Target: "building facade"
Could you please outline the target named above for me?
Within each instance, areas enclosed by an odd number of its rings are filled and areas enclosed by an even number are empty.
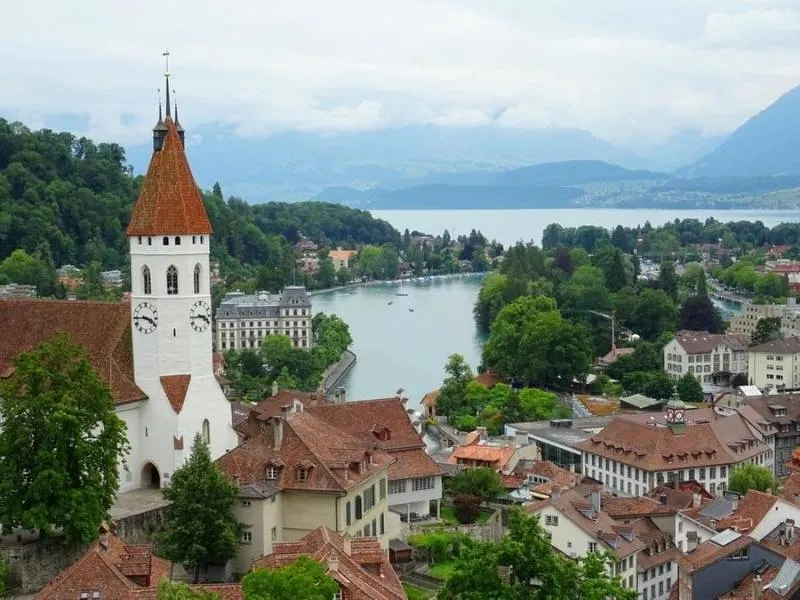
[[[754,410],[766,422],[771,424],[774,438],[774,472],[777,477],[785,477],[791,473],[790,464],[792,457],[793,450],[800,446],[800,394],[785,394],[744,398],[744,404]]]
[[[735,410],[718,407],[688,411],[679,400],[668,403],[665,415],[646,414],[619,416],[601,431],[576,446],[582,453],[583,474],[603,483],[609,489],[621,495],[638,496],[670,481],[697,480],[713,495],[722,496],[727,489],[732,469],[747,462],[774,469],[774,436],[768,426],[752,422]]]
[[[666,372],[674,379],[678,379],[687,373],[694,374],[702,383],[711,384],[718,374],[725,373],[731,375],[748,373],[748,356],[749,336],[745,334],[712,334],[707,332],[687,331],[679,331],[664,349],[664,363]]]
[[[229,349],[257,349],[265,339],[272,335],[284,335],[289,337],[295,347],[309,349],[313,347],[312,328],[312,310],[311,299],[304,287],[296,286],[288,286],[278,294],[260,291],[255,294],[246,294],[237,291],[226,294],[216,312],[216,348],[221,351]]]
[[[775,340],[749,348],[748,355],[748,379],[750,384],[762,389],[773,390],[796,389],[800,388],[800,338],[793,337]]]

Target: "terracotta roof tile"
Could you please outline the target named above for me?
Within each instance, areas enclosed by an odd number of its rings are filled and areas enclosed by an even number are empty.
[[[674,514],[675,510],[656,501],[646,497],[607,497],[603,499],[602,508],[608,515],[615,519],[629,518],[639,516]]]
[[[775,496],[754,490],[748,490],[744,496],[740,499],[738,505],[732,514],[717,522],[717,530],[732,528],[742,533],[747,533],[759,524],[779,499]]]
[[[364,537],[347,540],[341,535],[323,526],[308,533],[299,542],[279,543],[273,545],[273,553],[257,560],[253,564],[253,568],[279,568],[292,564],[300,555],[306,555],[319,562],[330,564],[333,559],[339,562],[336,569],[328,568],[327,574],[339,582],[345,590],[345,597],[352,600],[405,600],[406,596],[397,575],[380,546],[378,539],[374,537]]]
[[[675,340],[689,354],[709,353],[720,344],[724,344],[735,350],[741,351],[748,348],[750,341],[750,336],[747,334],[714,334],[704,331],[697,331],[681,330],[675,335]]]
[[[205,210],[202,197],[193,177],[184,149],[173,121],[167,117],[166,122],[168,130],[162,150],[153,152],[145,179],[138,198],[133,209],[127,231],[127,236],[149,235],[212,234],[212,227]]]
[[[172,407],[176,414],[180,414],[183,406],[191,379],[191,374],[176,374],[178,375],[161,376],[160,380],[162,387]]]
[[[800,504],[800,472],[793,471],[783,483],[783,489],[781,493],[782,498],[797,505]]]
[[[71,335],[73,341],[85,347],[96,371],[103,377],[110,387],[115,403],[121,404],[147,398],[134,382],[130,305],[126,303],[25,299],[1,299],[0,304],[0,327],[4,333],[3,342],[0,346],[0,372],[5,378],[13,374],[13,359],[20,354],[33,349],[59,332],[65,332]]]
[[[691,573],[695,573],[736,552],[756,543],[752,538],[743,535],[724,546],[719,545],[710,540],[704,542],[691,552],[683,554],[679,562],[684,569]]]
[[[507,446],[471,445],[468,446],[460,445],[454,448],[448,460],[448,464],[459,464],[459,461],[464,461],[486,463],[490,463],[495,470],[500,470],[504,469],[513,456],[516,451],[514,447]]]

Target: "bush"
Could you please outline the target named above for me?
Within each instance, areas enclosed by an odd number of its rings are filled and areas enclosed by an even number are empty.
[[[480,514],[481,510],[482,498],[478,496],[466,494],[459,494],[454,499],[454,505],[456,517],[461,524],[471,524],[475,522]]]

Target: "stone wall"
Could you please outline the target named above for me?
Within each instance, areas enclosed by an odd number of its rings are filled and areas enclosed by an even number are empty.
[[[92,544],[65,545],[62,538],[57,537],[50,541],[42,542],[29,537],[22,540],[4,538],[0,544],[0,555],[8,568],[9,592],[28,594],[37,592],[60,573],[81,558]],[[129,544],[145,544],[152,543],[154,535],[164,518],[166,506],[154,510],[122,518],[115,522],[116,533]]]

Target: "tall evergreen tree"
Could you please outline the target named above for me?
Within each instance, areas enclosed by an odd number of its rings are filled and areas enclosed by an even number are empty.
[[[224,563],[235,555],[243,528],[233,515],[233,507],[238,497],[238,489],[212,462],[209,449],[198,432],[194,439],[190,456],[187,462],[173,473],[169,487],[164,489],[164,497],[171,502],[160,538],[165,557],[184,566],[197,583],[202,569],[210,565]]]

